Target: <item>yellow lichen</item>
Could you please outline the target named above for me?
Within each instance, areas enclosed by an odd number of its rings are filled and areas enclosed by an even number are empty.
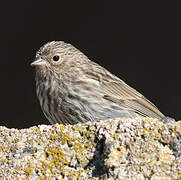
[[[30,167],[26,167],[25,166],[24,171],[26,175],[27,176],[32,175],[32,168]]]

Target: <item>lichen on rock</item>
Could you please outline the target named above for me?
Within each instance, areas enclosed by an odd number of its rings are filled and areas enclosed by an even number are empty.
[[[158,179],[177,179],[181,178],[181,122],[165,123],[156,119],[146,118],[137,118],[133,119],[123,118],[117,118],[99,122],[89,122],[84,124],[68,125],[66,126],[57,124],[53,125],[41,125],[19,130],[15,129],[9,129],[5,127],[0,127],[0,178],[15,179],[15,178],[22,179],[71,179]]]

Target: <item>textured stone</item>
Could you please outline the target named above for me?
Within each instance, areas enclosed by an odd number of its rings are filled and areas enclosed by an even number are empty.
[[[28,129],[9,129],[5,127],[0,127],[0,179],[26,179],[24,178],[33,179],[150,179],[154,180],[161,179],[181,179],[181,122],[165,123],[156,119],[144,118],[131,119],[123,118],[97,122],[89,122],[84,124],[70,125],[65,126],[57,124],[53,125],[42,125],[32,127]]]

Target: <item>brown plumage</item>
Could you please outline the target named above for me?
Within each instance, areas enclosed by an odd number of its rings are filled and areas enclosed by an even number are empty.
[[[119,117],[133,117],[140,116],[158,118],[163,118],[164,116],[154,105],[141,94],[105,69],[97,64],[91,61],[81,52],[70,44],[65,43],[62,41],[54,41],[46,44],[40,48],[36,55],[36,59],[31,65],[36,67],[36,81],[37,95],[39,99],[42,110],[49,121],[53,124],[55,123],[72,124],[89,121],[96,121]]]

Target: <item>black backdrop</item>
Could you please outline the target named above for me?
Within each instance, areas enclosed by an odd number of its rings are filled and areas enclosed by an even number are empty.
[[[120,3],[115,4],[116,1],[79,1],[80,0],[72,1],[65,0],[57,1],[28,1],[20,0],[18,1],[7,1],[1,2],[0,11],[0,35],[1,39],[0,48],[1,57],[0,62],[1,69],[0,80],[0,125],[4,125],[10,127],[22,128],[40,124],[49,124],[42,113],[35,92],[34,73],[34,69],[29,66],[34,57],[36,50],[43,44],[48,41],[55,40],[63,40],[72,44],[81,50],[91,59],[102,65],[132,86],[143,94],[156,105],[165,114],[176,118],[177,119],[181,118],[181,113],[180,108],[181,102],[180,89],[181,91],[180,76],[180,18],[181,18],[179,6],[175,1],[171,1],[158,4],[158,2],[145,5],[143,1],[134,1],[127,4],[126,1],[117,1]]]

